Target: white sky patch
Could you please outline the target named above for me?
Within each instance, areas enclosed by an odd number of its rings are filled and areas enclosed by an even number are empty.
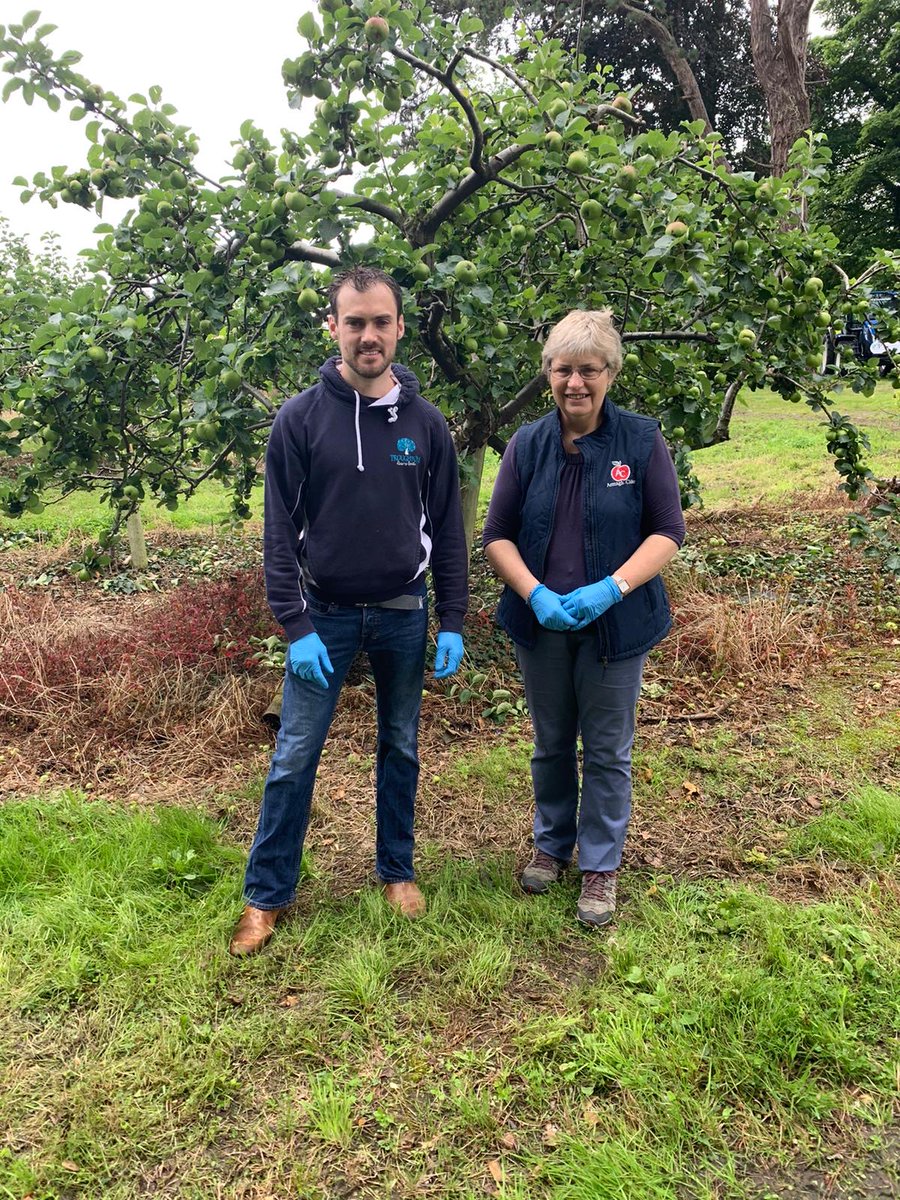
[[[57,54],[68,49],[81,51],[83,59],[74,69],[124,99],[157,83],[163,89],[163,99],[179,108],[173,120],[190,126],[200,139],[199,168],[214,179],[223,175],[242,121],[250,117],[279,148],[281,127],[305,130],[316,101],[306,100],[310,114],[289,109],[281,72],[282,61],[309,49],[296,30],[298,17],[306,10],[318,11],[312,0],[257,0],[252,4],[223,0],[154,0],[153,5],[141,7],[103,0],[0,0],[0,24],[18,23],[31,6],[40,8],[41,22],[59,26],[47,41]],[[11,180],[20,174],[30,180],[36,172],[55,166],[83,167],[89,145],[84,132],[86,121],[71,122],[65,101],[55,114],[37,97],[29,109],[18,92],[0,107],[0,211],[35,247],[42,232],[57,231],[68,258],[96,240],[92,230],[100,220],[94,212],[61,203],[54,209],[35,198],[23,206]],[[115,220],[129,207],[129,201],[105,202],[103,220]]]

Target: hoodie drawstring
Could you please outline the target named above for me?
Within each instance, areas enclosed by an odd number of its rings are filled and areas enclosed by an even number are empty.
[[[355,427],[357,447],[357,471],[364,472],[365,468],[363,463],[361,438],[360,429],[360,394],[354,390],[355,400]]]

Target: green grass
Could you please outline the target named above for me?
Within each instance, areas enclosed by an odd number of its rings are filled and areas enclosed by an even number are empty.
[[[862,789],[858,794],[799,829],[790,840],[789,851],[796,857],[820,856],[828,861],[865,867],[888,866],[896,863],[900,850],[900,796],[872,786]]]
[[[807,494],[835,488],[840,481],[826,450],[822,418],[804,405],[792,405],[767,389],[741,393],[732,421],[730,441],[693,453],[694,468],[702,486],[703,501],[708,508],[756,503],[761,499],[774,502],[793,494]],[[894,476],[900,456],[900,393],[883,381],[869,400],[849,391],[836,398],[835,409],[852,417],[866,431],[872,446],[870,467],[876,475]],[[485,513],[499,466],[499,456],[487,450],[480,499],[481,515]]]
[[[694,453],[695,470],[703,487],[704,502],[711,507],[727,504],[754,503],[762,497],[775,501],[793,493],[809,493],[835,486],[839,480],[826,453],[821,418],[802,405],[790,405],[768,390],[743,394],[734,412],[731,441]],[[850,414],[867,432],[874,447],[870,465],[876,474],[893,475],[900,453],[900,395],[882,382],[869,400],[849,392],[836,403],[838,410]],[[18,519],[0,518],[0,529],[19,529],[44,533],[58,540],[74,532],[94,536],[109,526],[109,510],[95,493],[77,493],[47,505],[41,514],[24,514]],[[210,480],[173,513],[150,503],[140,509],[145,528],[197,529],[230,523],[228,495],[220,483]],[[479,503],[480,520],[484,516],[499,466],[499,456],[487,449]],[[255,489],[250,501],[254,519],[262,517],[262,487]]]
[[[701,484],[704,503],[710,507],[750,504],[761,501],[776,502],[790,495],[813,493],[835,487],[840,480],[826,451],[822,418],[804,405],[792,405],[766,389],[754,393],[742,392],[731,423],[731,441],[693,453],[694,468]],[[836,398],[835,409],[850,416],[868,435],[872,448],[869,464],[875,475],[895,475],[900,457],[900,394],[881,382],[869,400],[849,391]]]
[[[869,885],[822,903],[796,907],[732,882],[679,883],[626,872],[620,921],[610,937],[581,932],[573,922],[574,880],[541,899],[519,894],[507,859],[444,861],[429,847],[423,857],[430,912],[415,925],[394,917],[373,888],[336,901],[323,880],[308,880],[300,914],[282,923],[265,955],[236,963],[224,949],[239,902],[241,858],[217,825],[179,809],[114,809],[72,793],[0,807],[0,1125],[11,1137],[0,1163],[0,1196],[126,1200],[153,1178],[174,1196],[235,1195],[331,1196],[336,1171],[363,1197],[410,1196],[435,1178],[440,1196],[480,1197],[499,1163],[504,1198],[744,1197],[745,1160],[815,1152],[823,1122],[885,1119],[897,1085],[890,1047],[900,1020],[900,914],[889,892]],[[897,798],[865,789],[839,813],[824,814],[795,845],[798,855],[870,845],[896,831]]]
[[[55,540],[63,540],[71,534],[95,536],[110,526],[110,507],[102,501],[99,493],[77,492],[58,500],[50,496],[40,514],[25,513],[19,518],[0,517],[0,529],[19,530],[44,534]],[[169,528],[187,530],[231,525],[230,504],[228,494],[221,483],[211,480],[203,484],[189,501],[183,502],[173,513],[151,502],[143,505],[140,510],[144,527],[149,530]],[[253,519],[262,520],[262,490],[261,486],[254,490],[250,502]]]

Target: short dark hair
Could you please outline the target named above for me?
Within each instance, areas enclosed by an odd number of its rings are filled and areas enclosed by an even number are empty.
[[[337,299],[339,291],[346,285],[352,286],[357,292],[365,292],[380,284],[384,284],[395,298],[398,318],[402,315],[402,291],[394,279],[387,273],[377,268],[364,265],[356,265],[334,277],[329,287],[329,302],[332,315],[337,317]]]

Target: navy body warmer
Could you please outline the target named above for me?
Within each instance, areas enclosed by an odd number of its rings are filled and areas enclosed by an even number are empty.
[[[659,424],[654,420],[619,408],[606,398],[602,426],[575,442],[583,457],[583,543],[588,581],[598,581],[622,566],[648,534],[642,528],[644,478]],[[554,524],[560,475],[565,459],[557,410],[519,429],[516,440],[516,469],[522,494],[521,523],[517,546],[526,565],[539,580],[543,577],[546,554]],[[600,659],[615,661],[645,653],[662,639],[673,625],[668,600],[660,575],[634,589],[597,620]],[[515,643],[531,649],[535,642],[537,622],[527,603],[506,585],[497,610],[497,620]]]

